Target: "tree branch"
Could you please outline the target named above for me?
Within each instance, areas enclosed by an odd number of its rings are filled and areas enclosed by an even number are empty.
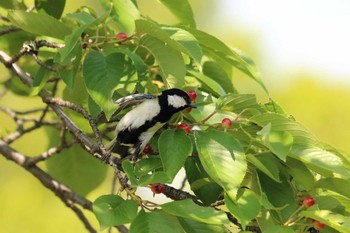
[[[78,204],[83,208],[92,211],[92,203],[88,200],[81,196],[75,193],[70,189],[64,185],[53,178],[48,174],[40,168],[35,165],[31,160],[31,158],[23,154],[16,151],[6,144],[7,143],[0,139],[0,153],[6,158],[14,162],[19,165],[25,169],[38,179],[45,187],[49,189],[57,196],[68,206],[75,212],[82,221],[87,229],[91,232],[96,232],[87,222],[85,217],[81,211],[73,204]]]

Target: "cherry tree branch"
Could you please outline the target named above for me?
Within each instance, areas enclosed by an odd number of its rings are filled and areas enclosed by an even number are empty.
[[[73,210],[82,221],[87,229],[91,232],[96,232],[87,220],[82,211],[75,206],[75,203],[79,205],[83,208],[92,211],[92,203],[85,198],[77,194],[63,184],[59,182],[53,178],[48,174],[40,168],[34,164],[31,158],[17,151],[10,147],[7,143],[0,139],[0,153],[6,158],[14,162],[20,166],[25,169],[38,179],[45,187],[49,189],[65,203],[69,207]]]

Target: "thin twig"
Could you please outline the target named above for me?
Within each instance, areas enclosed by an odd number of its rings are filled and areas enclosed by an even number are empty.
[[[68,148],[72,146],[77,143],[74,141],[67,143],[60,143],[62,144],[56,147],[52,147],[46,151],[41,154],[36,156],[29,159],[29,162],[35,164],[41,161],[43,161],[52,156],[55,154],[59,153],[63,150]]]
[[[2,36],[8,34],[12,32],[20,31],[21,29],[15,26],[11,26],[5,29],[0,31],[0,36]]]
[[[69,108],[79,113],[86,119],[87,119],[94,133],[94,136],[99,146],[101,151],[106,151],[102,142],[101,135],[97,126],[97,124],[95,121],[85,109],[71,102],[67,101],[57,98],[49,98],[48,100],[44,99],[45,102],[50,103],[54,103],[60,106]]]
[[[81,210],[70,201],[68,201],[67,200],[66,205],[74,211],[78,217],[83,223],[86,229],[91,233],[95,233],[97,232],[92,226]]]
[[[58,68],[57,68],[53,66],[48,65],[42,61],[41,60],[37,55],[38,54],[33,53],[31,54],[33,58],[40,66],[44,67],[48,70],[54,72],[58,72]]]
[[[16,151],[7,144],[7,143],[0,139],[0,153],[6,158],[14,162],[22,167],[28,171],[33,175],[46,187],[55,193],[60,199],[65,200],[69,200],[81,206],[85,209],[92,210],[92,203],[88,200],[81,196],[77,194],[63,184],[59,182],[53,178],[48,174],[40,168],[38,167],[30,161],[30,157]]]

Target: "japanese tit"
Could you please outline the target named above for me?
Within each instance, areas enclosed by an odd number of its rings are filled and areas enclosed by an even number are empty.
[[[156,96],[148,94],[136,94],[124,97],[115,102],[120,105],[120,109],[136,104],[138,104],[121,118],[116,128],[116,136],[109,151],[119,154],[123,158],[128,156],[132,156],[132,160],[136,161],[146,145],[155,133],[176,113],[189,107],[195,107],[192,103],[187,93],[179,89],[173,88],[161,92],[160,96]]]

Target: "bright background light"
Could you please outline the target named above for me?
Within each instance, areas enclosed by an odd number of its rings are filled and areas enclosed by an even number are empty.
[[[292,70],[303,69],[323,73],[325,78],[333,82],[344,81],[350,84],[350,1],[344,0],[327,1],[307,0],[280,1],[278,0],[247,0],[243,1],[235,0],[221,0],[216,2],[216,6],[212,16],[208,16],[211,22],[204,27],[217,32],[220,36],[224,37],[226,33],[231,35],[235,32],[229,30],[231,24],[233,30],[238,27],[255,34],[255,41],[258,45],[261,54],[260,61],[260,65],[263,70],[263,76],[267,77],[271,75],[276,76],[284,72]],[[212,27],[212,25],[221,25],[221,27]]]

